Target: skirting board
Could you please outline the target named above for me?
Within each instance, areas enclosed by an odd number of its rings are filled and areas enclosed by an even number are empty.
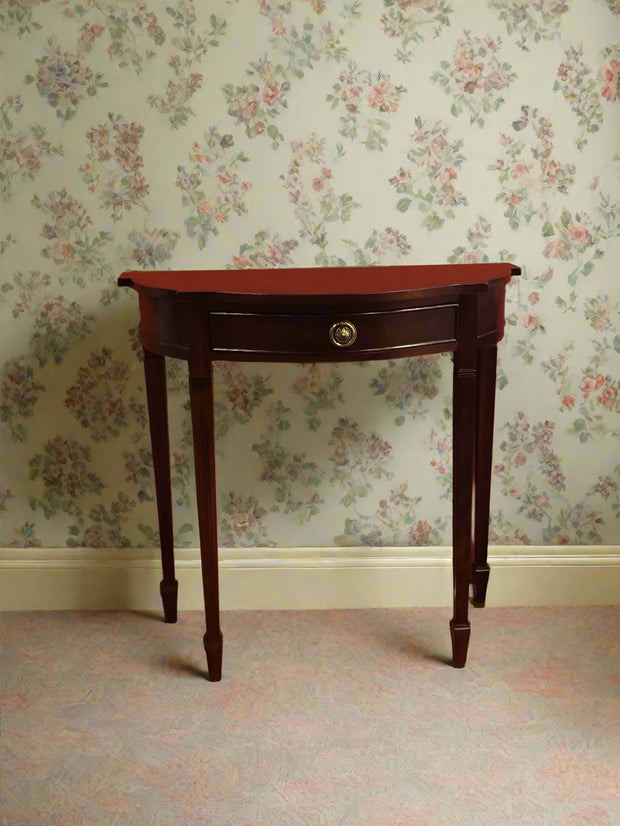
[[[447,548],[241,548],[220,550],[221,609],[311,609],[437,606],[452,604],[451,550]],[[131,610],[160,611],[159,582],[161,577],[158,553],[155,549],[142,549],[0,548],[0,610]],[[620,546],[580,546],[562,547],[502,546],[488,549],[491,575],[487,597],[488,606],[545,605],[599,605],[620,603]],[[180,610],[200,610],[203,606],[199,551],[179,548],[176,553]]]

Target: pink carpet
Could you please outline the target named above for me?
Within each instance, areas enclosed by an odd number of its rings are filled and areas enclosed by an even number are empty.
[[[196,826],[487,826],[616,826],[620,821],[620,607],[490,609],[473,611],[469,662],[463,671],[449,667],[448,609],[285,612],[224,612],[224,678],[218,685],[204,681],[203,615],[183,612],[178,625],[165,625],[155,616],[132,613],[10,613],[0,615],[2,710],[0,769],[3,826]]]

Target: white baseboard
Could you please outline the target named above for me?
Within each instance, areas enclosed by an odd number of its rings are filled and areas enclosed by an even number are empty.
[[[451,550],[447,548],[364,548],[224,549],[220,551],[221,609],[314,609],[431,606],[452,604]],[[158,551],[151,549],[20,549],[0,549],[0,610],[161,610],[159,583],[161,578]],[[580,546],[562,547],[502,546],[488,549],[491,575],[487,597],[488,606],[541,605],[595,605],[620,603],[620,546]],[[176,552],[180,610],[200,610],[203,606],[199,551],[180,549]]]

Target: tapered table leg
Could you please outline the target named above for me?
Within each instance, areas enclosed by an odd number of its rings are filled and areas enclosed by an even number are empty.
[[[220,628],[219,607],[218,552],[215,465],[214,424],[212,374],[211,364],[201,365],[198,359],[196,365],[190,361],[190,397],[192,418],[201,557],[202,577],[205,609],[206,631],[203,642],[206,654],[210,681],[221,681],[223,640]]]
[[[497,352],[496,345],[478,350],[478,380],[476,436],[475,486],[474,545],[474,559],[472,569],[472,579],[473,589],[472,602],[474,606],[484,607],[490,570],[487,562],[489,527],[493,432],[495,399]]]
[[[454,613],[450,625],[454,667],[460,668],[465,666],[470,635],[470,624],[468,618],[469,588],[472,560],[472,514],[477,383],[476,352],[476,320],[477,304],[475,295],[468,295],[461,298],[458,316],[457,349],[454,355],[453,394],[453,563]]]
[[[175,577],[174,548],[168,419],[167,408],[165,357],[144,349],[144,365],[156,494],[163,578],[160,584],[160,590],[166,623],[174,623],[177,619],[178,582]]]

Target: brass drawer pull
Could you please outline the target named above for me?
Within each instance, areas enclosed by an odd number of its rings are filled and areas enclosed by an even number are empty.
[[[335,346],[343,348],[351,346],[355,341],[357,337],[357,331],[354,325],[348,321],[341,321],[333,324],[329,331],[329,336],[330,340]]]

